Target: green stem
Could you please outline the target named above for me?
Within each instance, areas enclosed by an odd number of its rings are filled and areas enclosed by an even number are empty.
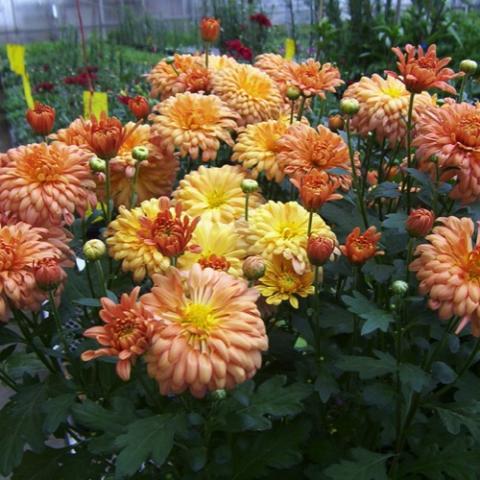
[[[406,266],[406,279],[407,283],[409,283],[410,277],[410,272],[409,268],[408,268],[412,260],[413,254],[413,250],[415,242],[414,238],[410,237],[408,241],[407,249]]]
[[[15,391],[18,391],[18,387],[16,383],[7,373],[2,370],[0,370],[0,381],[10,388]]]
[[[307,237],[310,237],[311,235],[312,226],[313,222],[313,216],[314,212],[312,208],[309,212],[308,226],[307,231]]]
[[[106,159],[105,182],[104,188],[105,192],[106,212],[106,223],[107,227],[111,220],[112,216],[111,199],[111,190],[110,159]]]
[[[318,294],[320,290],[319,281],[319,266],[315,266],[314,273],[314,281],[315,295],[319,295]]]
[[[209,65],[209,44],[207,41],[205,44],[205,65],[207,69]]]
[[[412,149],[411,145],[412,139],[412,127],[413,111],[415,94],[413,91],[410,95],[410,97],[407,118],[407,162],[408,168],[412,168]],[[410,210],[411,204],[411,185],[412,187],[411,177],[407,171],[406,187],[407,185],[407,212],[411,211]]]
[[[300,121],[302,118],[303,113],[305,105],[306,99],[306,97],[302,95],[302,98],[301,98],[299,110],[297,116],[297,121]]]
[[[457,99],[458,103],[461,103],[463,100],[464,93],[467,81],[467,78],[470,76],[466,74],[462,77],[462,78],[460,87]]]
[[[69,349],[68,344],[65,338],[64,333],[62,328],[60,315],[55,302],[54,291],[49,289],[49,297],[50,311],[55,323],[58,335],[63,346],[65,354],[65,356],[69,356]]]
[[[99,285],[100,283],[101,295],[103,297],[107,297],[107,292],[104,273],[103,270],[100,260],[96,260],[94,263],[95,267],[98,277]]]
[[[294,109],[295,101],[293,100],[291,100],[291,104],[290,121],[290,125],[292,125],[294,120]]]
[[[245,193],[245,205],[244,212],[245,220],[248,220],[249,206],[249,193]]]
[[[140,162],[137,161],[136,165],[135,166],[135,171],[134,176],[132,180],[131,193],[130,204],[130,208],[134,208],[136,205],[138,197],[137,192],[137,185],[140,167]]]

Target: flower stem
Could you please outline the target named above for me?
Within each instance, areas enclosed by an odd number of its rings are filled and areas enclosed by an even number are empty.
[[[315,266],[314,273],[314,281],[315,295],[318,295],[320,289],[319,282],[319,266]]]
[[[105,182],[104,188],[105,192],[106,210],[106,224],[108,225],[111,221],[112,216],[111,201],[111,190],[110,159],[106,159]]]
[[[137,162],[135,167],[135,171],[134,176],[132,180],[131,193],[130,204],[130,208],[134,208],[136,205],[138,197],[137,190],[137,185],[140,167],[140,162]]]
[[[312,208],[309,212],[308,226],[307,233],[307,237],[310,237],[311,235],[312,226],[313,222],[313,216],[314,212]]]
[[[244,212],[245,220],[248,220],[249,206],[249,193],[245,193],[245,205]]]
[[[50,311],[53,318],[55,322],[56,328],[61,342],[64,349],[65,356],[69,357],[69,349],[67,341],[66,341],[62,327],[60,315],[55,302],[54,291],[49,289],[49,297]]]
[[[294,109],[295,101],[293,100],[291,100],[291,104],[290,121],[290,125],[293,124],[294,118]]]
[[[458,103],[461,103],[463,100],[464,93],[467,81],[467,78],[470,76],[466,74],[462,77],[462,78],[460,87],[457,99]]]
[[[410,277],[410,272],[409,268],[408,268],[412,260],[414,243],[415,243],[414,238],[410,237],[408,241],[407,249],[406,266],[406,279],[407,283],[409,283]]]
[[[106,287],[105,278],[102,266],[100,260],[96,260],[94,263],[95,267],[97,273],[101,291],[101,296],[103,297],[107,297],[107,292]]]
[[[413,111],[415,94],[413,91],[410,95],[408,111],[407,118],[407,164],[408,168],[412,168],[412,149],[411,145],[412,139],[412,132],[413,124],[412,126],[413,115]],[[411,207],[411,177],[407,171],[407,181],[406,179],[407,187],[407,212],[409,212]]]
[[[209,44],[207,41],[205,44],[205,65],[207,69],[209,65]]]
[[[297,121],[300,121],[302,118],[303,113],[305,105],[306,99],[305,95],[304,97],[303,95],[300,102],[299,110],[297,116]]]

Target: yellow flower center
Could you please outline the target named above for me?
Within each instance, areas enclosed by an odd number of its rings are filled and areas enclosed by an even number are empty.
[[[226,203],[227,198],[225,192],[223,191],[212,190],[212,191],[207,193],[206,195],[207,201],[209,208],[217,208]]]
[[[135,323],[136,315],[131,312],[125,312],[123,318],[118,318],[113,326],[114,331],[116,336],[118,340],[125,340],[125,338],[131,335],[135,331],[136,327],[136,321]]]
[[[245,95],[253,99],[262,99],[267,98],[270,94],[271,86],[268,80],[249,75],[249,72],[242,72],[241,76],[238,80],[238,90]]]
[[[188,329],[188,327],[192,327],[197,330],[207,335],[215,326],[219,321],[213,313],[213,309],[209,304],[195,303],[190,303],[182,312],[181,324]]]
[[[281,293],[289,293],[294,292],[298,289],[296,287],[297,283],[296,279],[292,275],[287,273],[288,274],[283,274],[278,280],[278,287]]]
[[[404,90],[396,86],[388,86],[384,88],[382,88],[382,92],[386,95],[392,98],[399,98],[403,96],[405,92]]]

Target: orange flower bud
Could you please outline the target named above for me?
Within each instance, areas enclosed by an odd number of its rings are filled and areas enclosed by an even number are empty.
[[[300,182],[296,179],[291,180],[294,185],[299,189],[300,197],[303,204],[307,210],[318,210],[325,202],[342,198],[342,195],[334,193],[337,189],[339,185],[337,181],[324,171],[314,170],[300,178]]]
[[[244,260],[242,268],[245,276],[248,280],[256,280],[260,278],[264,275],[266,267],[265,262],[263,258],[259,256],[250,256]]]
[[[411,211],[407,219],[405,224],[407,232],[413,237],[425,237],[431,230],[433,226],[435,220],[435,216],[432,211],[422,208]]]
[[[381,233],[377,232],[376,227],[371,226],[362,234],[359,227],[357,227],[348,235],[344,245],[340,246],[340,249],[343,255],[345,255],[352,264],[361,265],[371,258],[377,255],[383,255],[384,252],[378,249],[378,242],[381,237]]]
[[[148,101],[142,96],[137,96],[128,100],[128,107],[131,112],[137,120],[143,119],[147,117],[150,112],[150,107]]]
[[[336,132],[339,130],[343,130],[344,126],[344,120],[342,116],[338,114],[334,114],[336,115],[331,115],[328,119],[328,126],[332,131]]]
[[[30,126],[34,132],[40,135],[46,136],[51,132],[55,121],[55,110],[54,108],[36,101],[33,109],[28,109],[26,113],[26,119]]]
[[[43,259],[35,264],[33,268],[34,270],[34,277],[37,284],[40,289],[47,291],[56,289],[66,277],[65,273],[58,263],[58,259],[52,258],[46,258],[48,259]]]
[[[125,137],[125,133],[121,123],[116,117],[107,117],[104,115],[98,122],[95,117],[92,117],[92,125],[90,133],[90,141],[88,142],[98,157],[105,159],[109,159],[115,157]]]
[[[204,42],[208,42],[213,43],[218,39],[220,32],[220,21],[212,17],[204,17],[200,22],[200,31],[201,37]]]
[[[327,262],[332,254],[334,250],[335,246],[334,242],[331,238],[319,236],[317,237],[312,236],[308,239],[307,248],[306,250],[308,258],[311,264],[315,266],[321,266]]]

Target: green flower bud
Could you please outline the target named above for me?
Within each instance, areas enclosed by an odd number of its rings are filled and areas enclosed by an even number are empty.
[[[212,392],[213,399],[214,398],[218,400],[222,400],[226,398],[227,394],[225,389],[219,389]]]
[[[286,95],[288,99],[294,101],[298,99],[300,97],[301,93],[300,89],[294,86],[290,86],[287,90]]]
[[[241,188],[244,193],[248,194],[256,192],[258,190],[259,186],[257,181],[252,179],[243,179],[241,183]]]
[[[474,60],[467,59],[460,61],[460,66],[459,66],[461,71],[468,75],[472,75],[477,71],[478,65]]]
[[[106,170],[106,161],[95,156],[90,159],[89,164],[91,170],[96,173],[104,173]]]
[[[104,242],[98,239],[93,239],[86,242],[83,246],[83,253],[86,259],[90,261],[95,261],[100,259],[106,252],[106,246]]]
[[[172,65],[175,61],[175,60],[174,56],[169,56],[165,58],[165,62],[170,65]]]
[[[132,157],[139,162],[147,160],[149,156],[149,149],[144,146],[137,146],[133,148],[132,153]]]
[[[408,291],[409,288],[408,283],[402,280],[397,280],[392,283],[390,287],[392,292],[397,295],[401,296],[405,296]]]
[[[340,102],[340,110],[344,113],[348,115],[354,115],[358,112],[360,108],[360,104],[359,103],[356,99],[352,98],[343,98]]]

